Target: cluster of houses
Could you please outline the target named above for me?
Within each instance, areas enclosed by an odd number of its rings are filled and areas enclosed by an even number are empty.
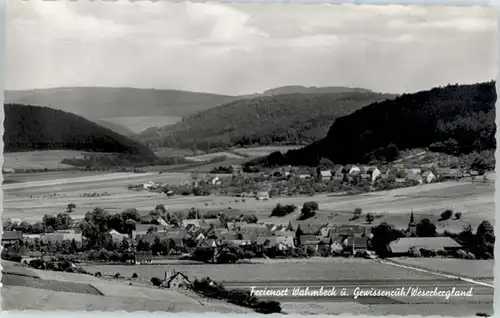
[[[129,234],[121,233],[114,229],[109,229],[108,233],[116,244],[120,244],[124,240],[128,240],[135,253],[135,259],[132,263],[150,263],[153,258],[151,251],[143,251],[134,249],[141,241],[153,245],[155,241],[168,241],[176,251],[187,252],[200,247],[215,248],[225,243],[243,247],[247,245],[255,244],[269,248],[274,247],[282,251],[293,249],[299,246],[312,250],[319,254],[325,253],[337,255],[355,255],[366,252],[369,248],[369,241],[372,236],[370,226],[351,224],[318,224],[312,221],[290,221],[286,224],[279,224],[272,222],[251,223],[243,222],[222,222],[219,218],[207,219],[186,219],[182,221],[181,227],[173,227],[163,220],[161,216],[156,216],[158,224],[137,224],[135,229]],[[461,247],[458,243],[449,237],[416,237],[416,227],[412,211],[406,232],[406,236],[390,243],[390,249],[394,255],[408,255],[412,247],[433,250],[455,250]],[[41,234],[24,234],[19,231],[3,231],[2,246],[7,247],[24,240],[37,238],[46,243],[53,243],[74,240],[79,243],[84,239],[80,229],[76,226],[67,230],[60,230],[53,233]],[[191,242],[190,247],[186,246],[187,239]]]
[[[340,180],[351,180],[358,178],[372,182],[380,178],[383,179],[394,178],[395,182],[400,183],[408,181],[414,181],[420,184],[436,182],[438,179],[445,180],[475,179],[481,176],[477,170],[454,168],[448,168],[436,167],[432,165],[423,165],[419,167],[408,168],[401,164],[397,164],[390,166],[361,166],[350,164],[351,165],[338,166],[334,169],[317,169],[315,173],[299,173],[296,168],[290,167],[280,169],[271,173],[269,177],[297,177],[301,179],[315,179],[323,181]]]

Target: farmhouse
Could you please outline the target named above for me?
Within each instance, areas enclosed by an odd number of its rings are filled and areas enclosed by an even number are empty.
[[[173,289],[184,288],[185,288],[191,285],[191,283],[188,278],[188,277],[183,274],[179,272],[176,272],[167,279],[165,284],[167,288]]]
[[[363,251],[364,252],[367,248],[367,238],[365,237],[351,237],[353,238],[348,238],[345,242],[345,249],[353,252],[353,254],[354,254],[359,251]]]
[[[413,172],[409,172],[411,173],[408,173],[406,179],[412,181],[414,181],[420,184],[422,184],[424,180],[423,181],[423,177],[419,174]]]
[[[315,235],[301,235],[298,240],[297,245],[314,248],[316,251],[317,246],[320,241],[320,239]]]
[[[451,251],[459,249],[462,246],[449,237],[404,237],[390,243],[389,245],[391,252],[395,255],[408,255],[410,248],[423,249],[437,251]]]
[[[361,174],[361,170],[358,166],[354,165],[348,165],[344,167],[342,171],[344,174],[351,175],[349,176]]]
[[[8,247],[17,243],[21,243],[21,242],[23,238],[23,233],[20,231],[4,231],[2,234],[2,238],[1,242],[3,246],[4,247]]]

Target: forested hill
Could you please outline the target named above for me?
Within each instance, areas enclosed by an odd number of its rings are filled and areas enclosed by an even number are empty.
[[[160,128],[151,128],[140,134],[139,140],[153,147],[167,147],[194,148],[204,150],[222,147],[260,145],[295,144],[306,144],[324,137],[330,125],[335,118],[349,114],[362,107],[377,101],[381,101],[395,96],[368,92],[347,93],[315,94],[296,94],[268,96],[240,100],[199,113],[185,118],[179,123],[171,126]]]
[[[135,116],[187,116],[237,99],[237,97],[231,96],[175,90],[124,88],[99,87],[65,87],[61,88],[38,89],[19,91],[5,91],[5,103],[12,103],[45,106],[73,113],[92,119],[98,119],[106,117]]]
[[[355,163],[365,163],[375,160],[393,160],[399,150],[417,148],[429,148],[430,150],[457,155],[496,148],[495,134],[496,130],[495,115],[496,90],[494,81],[472,85],[451,85],[411,94],[406,94],[394,99],[374,103],[347,116],[336,119],[325,138],[301,149],[287,152],[284,157],[276,153],[267,158],[270,164],[316,165],[322,157],[327,158],[338,164]]]
[[[139,156],[144,159],[156,158],[151,150],[145,146],[139,143],[76,115],[51,108],[13,104],[8,104],[3,107],[5,112],[4,130],[4,148],[6,152],[37,150],[55,150],[66,149],[99,152],[108,152],[125,153]]]

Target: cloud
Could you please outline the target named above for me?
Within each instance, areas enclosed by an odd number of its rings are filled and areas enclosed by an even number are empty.
[[[6,87],[13,89],[78,85],[99,86],[127,86],[181,89],[232,94],[251,93],[282,85],[296,84],[321,86],[334,85],[359,86],[385,92],[415,91],[449,83],[490,80],[496,76],[496,19],[494,9],[483,7],[328,5],[283,5],[150,2],[108,1],[12,1],[8,7]]]

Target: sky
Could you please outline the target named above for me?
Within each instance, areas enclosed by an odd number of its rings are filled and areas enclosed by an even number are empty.
[[[285,85],[361,87],[387,93],[413,92],[451,83],[465,84],[493,80],[497,73],[496,23],[495,10],[485,7],[329,5],[237,4],[152,2],[106,1],[8,1],[7,9],[6,89],[25,89],[70,86],[100,86],[175,89],[235,95],[254,93]]]

